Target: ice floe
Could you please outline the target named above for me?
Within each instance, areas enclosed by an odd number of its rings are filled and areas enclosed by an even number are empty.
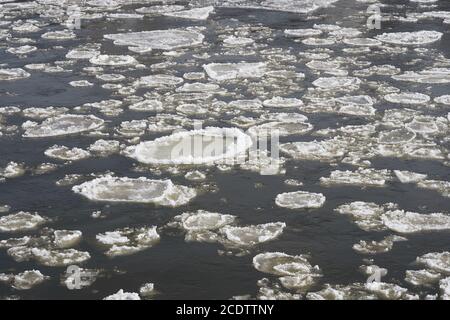
[[[14,232],[31,230],[36,228],[44,224],[47,220],[43,217],[36,213],[31,213],[22,211],[20,212],[0,217],[0,232]]]
[[[27,78],[31,76],[31,74],[20,68],[16,68],[8,69],[0,68],[0,81],[12,81]]]
[[[110,295],[104,298],[103,300],[141,300],[139,295],[138,293],[130,292],[124,292],[123,288],[122,290],[121,288],[117,293]]]
[[[375,38],[379,40],[390,44],[399,45],[408,45],[415,46],[424,45],[439,41],[443,35],[441,32],[435,31],[416,31],[412,32],[403,32],[383,33]]]
[[[64,114],[56,117],[48,118],[40,124],[29,124],[25,126],[25,131],[23,135],[25,137],[31,138],[44,137],[48,137],[66,135],[75,134],[93,130],[100,128],[104,122],[103,120],[92,115],[78,115]]]
[[[389,211],[383,214],[381,218],[384,225],[393,231],[406,234],[410,233],[445,230],[450,230],[450,215],[439,213],[422,214],[413,212],[406,212],[402,210],[397,210],[393,211]]]
[[[324,195],[319,193],[313,193],[302,191],[297,191],[295,192],[284,193],[277,195],[275,201],[278,206],[287,208],[292,209],[309,209],[318,208],[322,207],[326,199]]]
[[[120,177],[105,176],[81,184],[72,188],[75,193],[78,193],[91,200],[96,201],[119,202],[153,203],[158,205],[167,206],[180,206],[186,204],[197,195],[195,189],[183,186],[176,185],[170,180],[153,180],[142,177],[134,179],[125,177],[119,178]]]
[[[256,63],[239,62],[241,63],[213,63],[205,65],[203,67],[209,77],[215,80],[220,81],[231,80],[245,78],[261,78],[267,71],[266,64],[262,62]]]

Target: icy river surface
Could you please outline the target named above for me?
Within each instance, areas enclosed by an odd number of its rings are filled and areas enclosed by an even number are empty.
[[[253,0],[194,1],[120,0],[56,0],[0,1],[0,299],[450,299],[450,2],[446,0]],[[268,151],[257,141],[262,135],[270,137]]]

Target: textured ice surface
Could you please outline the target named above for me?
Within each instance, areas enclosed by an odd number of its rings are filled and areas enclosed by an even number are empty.
[[[164,206],[180,206],[186,204],[197,195],[195,189],[190,188],[173,184],[172,180],[153,180],[142,177],[134,179],[125,177],[122,178],[109,176],[98,178],[73,187],[73,191],[82,195],[91,200],[98,201],[121,202],[152,203]]]
[[[44,276],[39,270],[28,270],[23,272],[16,275],[10,274],[0,274],[0,282],[6,282],[10,284],[13,289],[20,290],[29,290],[45,281],[49,277]]]
[[[252,246],[269,241],[273,240],[280,236],[287,224],[280,222],[274,222],[276,223],[271,223],[249,226],[242,227],[226,226],[221,229],[221,231],[225,236],[227,241],[229,241],[232,245],[243,246],[243,247]]]
[[[46,219],[39,215],[21,211],[22,212],[15,213],[0,217],[0,232],[10,232],[25,231],[29,230],[34,229],[46,222]]]
[[[209,6],[207,7],[190,9],[190,10],[177,11],[173,11],[164,13],[164,15],[172,17],[188,19],[197,20],[206,20],[214,10],[214,6]]]
[[[387,252],[391,250],[395,242],[400,241],[406,241],[407,239],[402,237],[396,236],[386,236],[383,240],[379,241],[367,241],[361,240],[358,244],[353,245],[353,249],[358,252],[364,254],[376,254],[383,253]]]
[[[23,136],[32,138],[39,137],[48,137],[80,133],[97,129],[101,127],[105,121],[92,115],[72,115],[68,114],[66,115],[62,115],[47,119],[40,124],[35,124],[26,126]]]
[[[361,168],[356,171],[332,171],[329,177],[324,177],[320,178],[320,183],[326,186],[329,185],[344,185],[367,186],[384,186],[387,181],[391,180],[392,176],[389,170],[363,169]]]
[[[32,248],[31,251],[33,258],[40,264],[45,266],[58,267],[81,263],[86,261],[91,258],[88,252],[81,251],[74,249],[54,249],[36,248]]]
[[[224,163],[235,160],[244,153],[252,144],[252,140],[248,135],[236,128],[208,128],[204,129],[189,131],[181,131],[168,136],[162,137],[152,141],[144,142],[135,147],[130,147],[127,151],[130,157],[135,158],[137,161],[148,164],[205,164]]]
[[[323,194],[307,192],[303,191],[284,193],[277,195],[275,201],[278,206],[287,208],[292,209],[299,209],[306,208],[304,209],[314,208],[318,208],[322,207],[325,202],[326,198]]]
[[[355,77],[321,77],[313,82],[313,85],[320,88],[324,89],[333,90],[337,89],[346,88],[350,86],[358,86],[361,82],[361,80]]]
[[[125,55],[124,56],[120,55],[99,55],[93,57],[89,60],[92,64],[96,65],[107,66],[122,66],[133,65],[137,64],[137,60],[131,56]]]
[[[203,67],[209,77],[215,80],[219,81],[232,80],[244,78],[259,78],[263,76],[266,72],[266,64],[261,62],[257,63],[239,62],[241,63],[213,63],[205,65]]]
[[[141,300],[138,293],[124,292],[123,289],[120,289],[117,293],[110,295],[104,298],[103,300]]]
[[[421,256],[416,259],[417,262],[426,266],[434,271],[445,274],[450,274],[450,252],[433,252]]]
[[[405,32],[383,33],[382,35],[376,36],[377,39],[390,44],[403,45],[409,45],[416,46],[429,44],[440,40],[443,34],[441,32],[433,31],[415,31],[413,32]]]
[[[408,71],[402,74],[398,75],[394,75],[391,77],[395,80],[413,82],[419,83],[434,84],[441,84],[450,83],[450,68],[432,68],[432,69],[420,71],[418,72]]]
[[[382,222],[391,230],[401,233],[411,233],[444,230],[450,230],[450,216],[442,213],[421,214],[413,212],[406,212],[402,210],[396,210],[394,211],[388,211],[382,215]]]
[[[120,229],[115,231],[102,233],[97,235],[96,238],[98,244],[107,248],[105,254],[111,257],[129,255],[150,248],[158,242],[159,242],[160,237],[156,230],[155,226],[150,227],[134,228],[128,228]]]
[[[0,81],[10,81],[22,79],[30,77],[31,75],[23,69],[17,68],[8,69],[0,68]]]
[[[405,281],[415,286],[431,286],[434,284],[438,283],[441,278],[441,274],[432,270],[428,270],[424,269],[425,270],[407,270],[406,273],[405,277]]]
[[[54,244],[58,247],[62,249],[69,248],[74,246],[78,244],[81,240],[82,236],[82,232],[78,230],[58,230],[54,231]]]
[[[70,149],[65,146],[61,146],[55,145],[45,150],[44,154],[49,157],[66,161],[72,161],[84,159],[89,157],[90,153],[82,149],[78,148],[74,148]]]
[[[406,93],[395,93],[389,94],[384,97],[387,101],[394,103],[403,104],[413,104],[411,105],[420,104],[424,104],[430,101],[430,97],[424,94],[418,93],[408,93],[404,92]]]
[[[160,30],[136,32],[120,34],[111,34],[103,36],[107,39],[113,40],[116,45],[122,45],[135,47],[168,50],[172,50],[201,44],[203,42],[204,36],[199,32],[191,30],[171,29],[167,30]]]

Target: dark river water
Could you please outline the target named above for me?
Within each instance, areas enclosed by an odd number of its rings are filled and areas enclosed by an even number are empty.
[[[448,213],[450,199],[436,190],[420,188],[414,183],[401,183],[395,176],[382,187],[350,185],[323,185],[318,181],[336,170],[356,170],[359,166],[338,162],[286,159],[284,174],[266,175],[236,167],[224,172],[215,166],[196,168],[207,174],[203,182],[188,181],[182,168],[180,173],[153,167],[139,173],[137,161],[119,153],[69,162],[47,157],[43,152],[54,144],[86,149],[98,139],[114,139],[130,146],[129,139],[116,134],[115,130],[123,121],[140,120],[155,116],[152,112],[132,112],[124,107],[124,112],[114,116],[105,115],[97,110],[79,111],[75,107],[108,99],[123,100],[124,96],[102,87],[103,83],[82,69],[93,65],[85,59],[64,67],[72,72],[54,73],[26,69],[26,64],[63,62],[68,51],[83,44],[99,44],[102,54],[133,56],[147,68],[105,67],[103,73],[121,73],[131,85],[133,80],[154,73],[165,73],[181,77],[188,72],[203,72],[201,65],[212,62],[265,61],[271,54],[260,55],[262,50],[280,49],[280,56],[288,52],[298,60],[281,62],[280,57],[272,56],[272,63],[306,75],[294,88],[289,82],[277,81],[274,95],[301,99],[308,106],[313,81],[324,75],[307,68],[308,55],[319,48],[327,48],[328,62],[345,60],[340,69],[348,71],[349,77],[356,70],[373,65],[391,65],[403,71],[419,71],[440,65],[450,67],[450,25],[437,18],[415,21],[382,20],[381,30],[367,30],[366,25],[368,3],[351,0],[341,0],[328,7],[305,14],[251,8],[217,7],[207,20],[200,21],[153,15],[138,19],[82,19],[80,30],[74,30],[76,38],[68,40],[43,39],[40,34],[65,28],[60,24],[39,16],[35,9],[0,7],[0,20],[14,23],[26,19],[46,22],[35,32],[23,34],[11,31],[11,25],[0,25],[0,29],[9,31],[11,38],[0,40],[0,68],[24,68],[32,76],[14,81],[0,81],[0,107],[15,106],[22,110],[31,107],[67,107],[70,113],[92,114],[106,120],[106,137],[82,134],[35,138],[24,138],[22,124],[31,119],[19,112],[0,116],[0,128],[18,126],[0,136],[0,169],[12,161],[25,165],[25,174],[0,181],[0,204],[12,208],[2,216],[20,211],[35,212],[51,221],[32,231],[0,232],[0,240],[38,234],[48,229],[81,230],[83,237],[75,249],[89,252],[91,258],[82,264],[84,268],[99,269],[104,273],[90,286],[79,290],[69,290],[60,282],[67,266],[45,266],[32,260],[17,262],[0,247],[0,273],[17,274],[26,270],[37,270],[50,278],[28,290],[16,290],[7,282],[0,282],[0,297],[27,299],[101,299],[118,291],[137,292],[142,284],[152,282],[157,292],[153,299],[225,299],[245,295],[252,298],[258,297],[258,281],[266,277],[276,284],[277,276],[256,270],[252,262],[253,256],[263,252],[281,252],[291,255],[307,254],[309,262],[320,267],[322,276],[305,292],[317,292],[329,284],[347,286],[357,283],[365,283],[368,276],[360,271],[360,266],[373,264],[389,270],[382,281],[402,287],[421,298],[440,293],[439,285],[415,286],[405,280],[405,271],[425,268],[415,263],[417,256],[450,250],[449,229],[402,234],[386,228],[380,231],[363,231],[348,216],[334,211],[337,207],[355,201],[397,204],[399,209],[420,213]],[[68,174],[100,174],[110,172],[121,177],[170,178],[174,183],[203,190],[185,206],[168,207],[149,204],[92,201],[72,191],[72,185],[60,186],[55,183]],[[419,92],[434,98],[450,93],[450,83],[436,84],[396,81],[389,75],[374,75],[360,79],[373,85],[362,85],[351,93],[333,92],[331,98],[346,95],[368,95],[375,99],[375,117],[318,112],[293,111],[306,115],[314,130],[306,134],[280,137],[281,143],[333,138],[336,133],[320,137],[313,134],[323,129],[374,123],[381,120],[385,111],[396,108],[418,109],[422,115],[447,118],[449,105],[435,107],[395,104],[385,101],[377,86],[392,86],[403,92]],[[163,228],[178,214],[203,210],[237,216],[239,226],[255,225],[279,221],[287,223],[283,233],[275,239],[251,247],[246,254],[218,254],[224,247],[220,243],[186,242],[182,231]],[[373,38],[383,33],[432,30],[444,33],[438,42],[412,47],[391,44],[391,48],[405,48],[406,52],[386,51],[377,54],[353,53],[342,49],[350,47],[340,41],[328,46],[310,46],[283,35],[283,30],[312,28],[320,23],[358,29],[363,37]],[[180,56],[163,55],[159,49],[146,54],[134,53],[102,37],[106,34],[184,28],[200,25],[205,36],[203,47],[186,48]],[[161,239],[153,247],[130,255],[109,258],[95,242],[97,234],[123,227],[157,226]],[[434,141],[443,151],[444,159],[427,159],[372,156],[369,167],[374,169],[403,170],[426,174],[430,180],[450,181],[448,131],[425,139]],[[275,198],[279,194],[299,190],[321,193],[327,198],[322,207],[315,209],[288,209],[276,205]],[[381,1],[387,6],[380,8],[386,16],[397,17],[424,11],[450,11],[450,2],[444,1],[421,5],[406,1]],[[256,26],[263,28],[268,36],[261,35],[261,30],[244,34],[255,39],[256,52],[240,55],[238,49],[225,52],[221,37]],[[213,99],[227,101],[259,98],[249,87],[258,85],[259,79],[242,80],[237,82],[218,84],[229,93],[217,96]],[[405,236],[407,241],[395,242],[391,251],[377,254],[361,254],[351,247],[360,240],[377,241],[394,234]],[[231,127],[232,114],[212,114],[203,118],[208,126]],[[19,38],[30,38],[37,51],[19,56],[6,52],[8,48],[20,46]],[[37,175],[34,168],[43,163],[59,164],[56,170]],[[134,13],[136,8],[151,5],[143,3],[123,6],[111,12]],[[263,100],[273,97],[269,81],[259,87],[264,93]],[[142,142],[169,134],[147,132],[139,137]],[[90,87],[71,87],[69,81],[88,80],[94,84]],[[162,69],[150,69],[151,65],[167,61],[174,63]],[[286,185],[287,178],[303,182],[301,187]],[[138,97],[157,89],[138,89],[133,95]],[[100,210],[104,218],[94,219],[90,214]],[[208,53],[210,57],[199,59],[193,55]],[[426,48],[427,52],[421,53],[414,48]],[[199,82],[215,82],[206,77]],[[279,289],[292,294],[296,290]],[[168,90],[166,96],[176,92]],[[256,115],[244,112],[247,117]]]

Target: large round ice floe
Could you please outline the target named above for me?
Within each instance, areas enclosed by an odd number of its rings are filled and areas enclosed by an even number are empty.
[[[105,121],[92,115],[74,115],[68,114],[54,117],[47,119],[38,125],[27,126],[23,137],[47,137],[65,135],[74,134],[94,130],[100,128],[104,123]]]
[[[10,69],[0,69],[0,81],[10,81],[17,80],[30,77],[30,74],[24,70],[20,68],[12,68]]]
[[[185,213],[180,216],[183,229],[191,232],[194,231],[217,230],[235,221],[235,216],[205,211],[201,210],[193,213]]]
[[[115,45],[122,45],[143,48],[170,50],[201,44],[203,41],[204,37],[201,33],[191,30],[168,29],[170,30],[159,30],[138,32],[118,34],[111,34],[103,36],[107,39],[113,40]]]
[[[121,202],[150,203],[166,206],[178,206],[186,204],[197,195],[195,189],[173,184],[172,180],[153,180],[142,177],[134,179],[125,177],[118,177],[107,176],[98,178],[73,187],[73,191],[82,195],[91,200],[98,201]]]
[[[129,156],[140,162],[148,164],[211,164],[236,160],[246,152],[252,144],[252,138],[237,128],[215,128],[211,127],[204,129],[178,132],[171,135],[159,138],[153,141],[144,142],[134,147],[127,148],[126,152]]]
[[[137,60],[133,57],[128,55],[98,55],[93,57],[89,60],[92,64],[96,65],[107,66],[122,66],[133,65],[138,64]]]
[[[262,62],[256,63],[251,63],[242,62],[238,63],[214,63],[208,64],[203,66],[209,77],[215,80],[220,81],[230,80],[244,78],[259,78],[263,76],[267,71],[266,64]]]
[[[296,192],[283,193],[278,195],[277,196],[275,201],[278,206],[292,209],[311,208],[318,208],[322,207],[326,199],[324,195],[320,193],[313,193],[302,191],[298,191]]]
[[[384,97],[388,102],[402,104],[410,104],[414,105],[419,104],[424,104],[430,101],[432,99],[427,95],[419,93],[405,92],[403,93],[395,93],[389,94]]]
[[[386,43],[400,45],[413,45],[411,46],[424,45],[429,44],[440,40],[443,35],[441,32],[433,31],[417,31],[413,32],[404,32],[388,33],[384,33],[376,37],[377,39]]]
[[[230,226],[226,226],[221,229],[221,233],[223,233],[226,239],[230,244],[238,246],[252,246],[269,241],[273,240],[280,236],[286,226],[286,224],[282,222],[274,222],[276,223],[271,223],[256,225],[241,227]]]

